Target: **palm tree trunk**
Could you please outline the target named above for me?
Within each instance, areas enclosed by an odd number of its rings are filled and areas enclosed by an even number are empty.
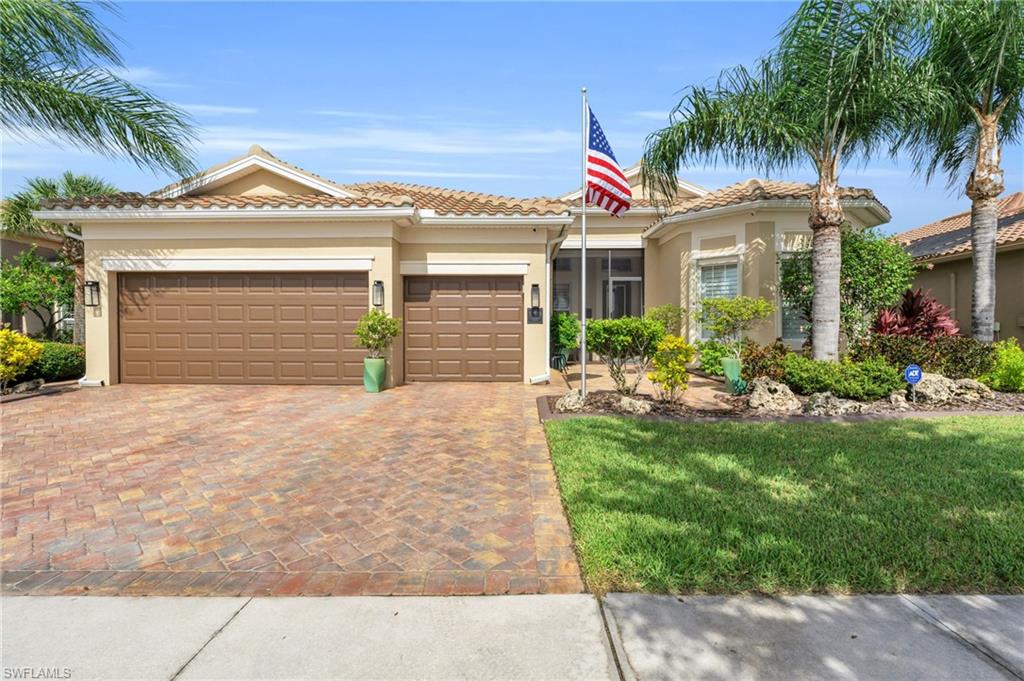
[[[966,193],[972,201],[971,220],[971,233],[973,272],[972,304],[971,311],[973,337],[979,341],[990,342],[994,340],[994,321],[996,286],[996,245],[998,226],[998,197],[1004,189],[1003,171],[1000,166],[1001,155],[997,135],[998,113],[988,116],[977,114],[980,128],[975,168],[967,182]]]
[[[822,172],[817,187],[812,195],[809,222],[812,232],[812,276],[814,288],[812,302],[812,355],[815,360],[839,361],[841,241],[841,227],[846,218],[839,200],[838,183],[830,174]]]

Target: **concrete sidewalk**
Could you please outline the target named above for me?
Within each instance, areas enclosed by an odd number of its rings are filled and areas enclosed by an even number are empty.
[[[541,679],[618,680],[596,599],[588,595],[532,595],[483,597],[205,598],[144,597],[10,597],[2,599],[3,678],[16,678],[14,672],[22,670],[20,678],[103,679]]]
[[[692,596],[680,597],[633,594],[609,594],[603,608],[624,679],[662,680],[783,681],[814,679],[857,679],[887,681],[1019,681],[1024,679],[1024,596],[804,596],[777,598]]]

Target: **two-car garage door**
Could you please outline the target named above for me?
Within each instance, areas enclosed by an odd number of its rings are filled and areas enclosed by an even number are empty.
[[[365,272],[313,273],[127,273],[120,275],[118,299],[120,381],[132,383],[360,384],[365,351],[355,345],[354,326],[368,308],[368,278]],[[521,277],[410,276],[404,279],[404,365],[406,381],[521,381],[523,376],[523,294]]]

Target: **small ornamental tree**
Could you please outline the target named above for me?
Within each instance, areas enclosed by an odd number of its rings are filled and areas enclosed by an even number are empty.
[[[659,389],[659,398],[666,401],[675,401],[681,392],[688,388],[688,378],[687,365],[694,360],[696,353],[696,348],[688,343],[684,339],[674,335],[666,335],[658,344],[652,360],[652,370],[648,375],[648,379]]]
[[[370,310],[359,319],[354,331],[356,335],[358,346],[368,349],[368,357],[374,359],[381,358],[393,342],[401,333],[401,319],[393,317],[380,309],[375,308]]]
[[[956,336],[959,332],[959,327],[952,315],[952,310],[925,293],[922,289],[914,291],[908,289],[904,294],[900,304],[890,309],[882,309],[871,329],[876,334],[920,337],[929,340],[944,336]]]
[[[850,345],[864,336],[879,310],[895,305],[913,281],[916,269],[909,255],[898,243],[883,236],[873,229],[864,230],[844,229],[842,234],[840,284],[840,329]],[[811,323],[814,288],[810,250],[795,253],[781,261],[780,288],[783,298],[791,303],[805,321]]]
[[[607,365],[618,392],[627,395],[634,394],[641,380],[647,373],[658,344],[665,335],[663,324],[648,318],[632,317],[622,317],[615,319],[599,319],[589,322],[587,326],[587,341],[588,349],[600,355]],[[626,375],[626,369],[629,364],[634,364],[636,371],[635,376],[630,380]]]
[[[664,327],[666,333],[675,336],[679,336],[681,331],[682,321],[686,313],[681,306],[673,304],[664,304],[648,310],[645,316],[661,323]]]
[[[64,317],[64,310],[70,308],[74,303],[75,271],[64,262],[48,262],[39,257],[33,248],[20,253],[13,262],[5,262],[0,270],[0,308],[6,313],[14,315],[31,314],[38,318],[42,326],[39,336],[49,341],[56,337],[60,323]]]
[[[745,296],[739,296],[732,298],[706,298],[701,301],[700,319],[703,329],[712,333],[718,341],[727,346],[735,358],[739,358],[742,348],[743,334],[751,330],[770,318],[774,311],[774,306],[767,299]]]

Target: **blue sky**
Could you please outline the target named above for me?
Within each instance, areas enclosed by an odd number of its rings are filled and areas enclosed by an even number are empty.
[[[385,178],[515,195],[558,195],[579,184],[579,87],[589,87],[592,106],[623,166],[637,161],[646,135],[664,124],[683,87],[711,79],[723,68],[752,61],[772,47],[776,32],[795,5],[788,3],[722,3],[541,4],[133,3],[120,5],[120,16],[105,16],[106,24],[121,37],[128,77],[189,110],[201,127],[197,158],[204,167],[243,153],[250,143],[259,143],[279,157],[340,182]],[[888,231],[909,228],[970,207],[959,188],[951,192],[941,177],[928,185],[911,174],[908,164],[875,158],[864,167],[846,167],[842,183],[871,187],[894,214]],[[56,174],[66,169],[99,174],[126,190],[147,192],[172,180],[129,164],[37,141],[19,141],[3,136],[3,194],[15,191],[27,176]],[[751,176],[756,172],[721,167],[684,169],[683,178],[713,189]],[[1021,190],[1024,154],[1019,146],[1003,150],[1008,192]],[[810,181],[810,171],[782,178]]]

